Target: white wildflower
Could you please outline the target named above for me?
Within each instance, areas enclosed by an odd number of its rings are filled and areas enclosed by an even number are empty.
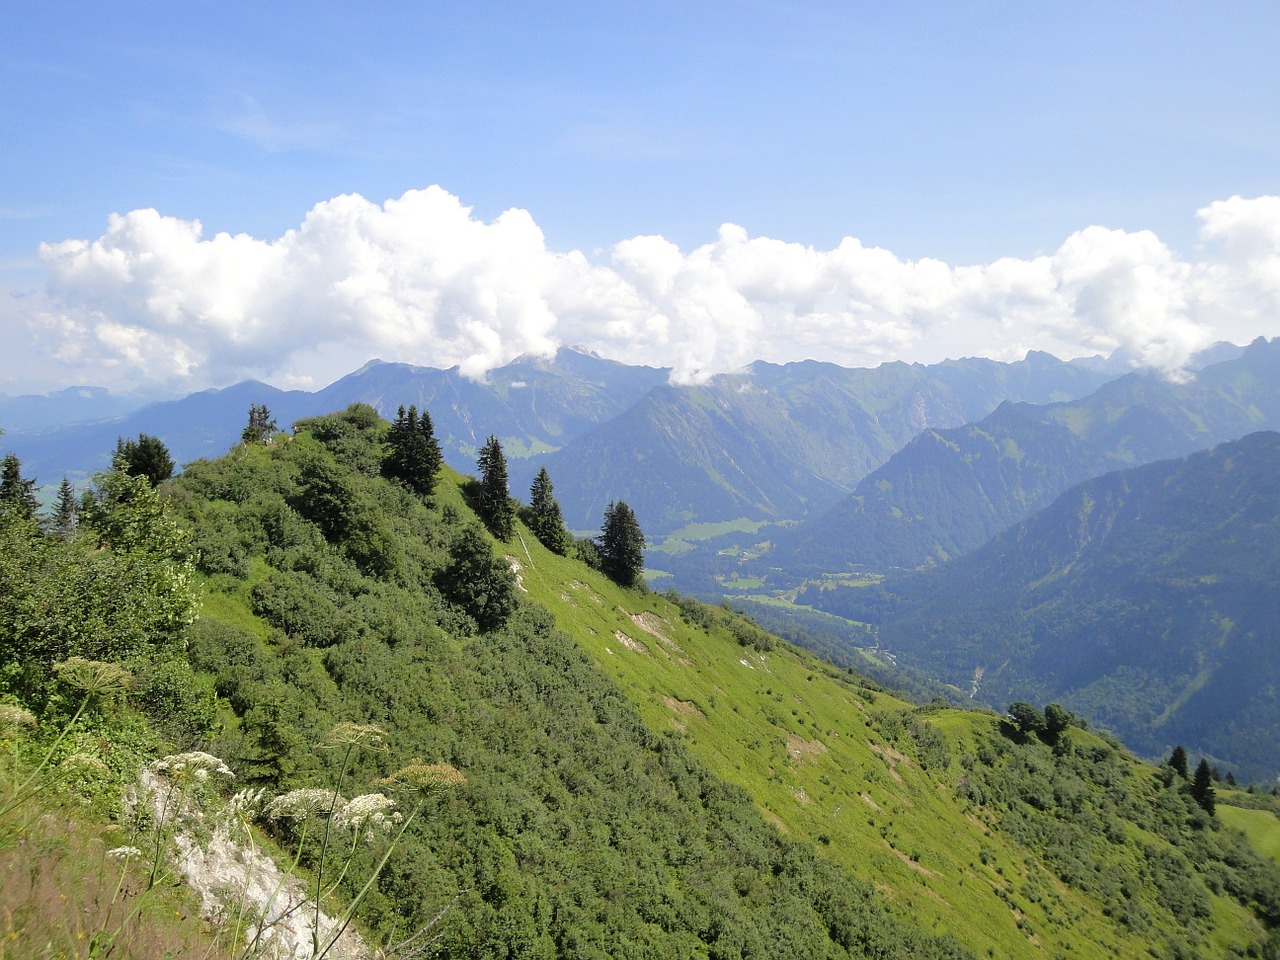
[[[166,756],[152,763],[149,767],[153,773],[171,776],[182,773],[187,773],[199,780],[205,780],[212,774],[233,778],[234,774],[222,760],[210,754],[198,751],[184,753]]]
[[[112,858],[125,860],[142,855],[142,851],[138,848],[134,846],[122,846],[106,851],[105,856]]]
[[[386,830],[403,819],[398,812],[393,812],[394,801],[382,794],[378,793],[355,797],[335,813],[334,824],[343,829],[358,830],[365,829],[370,836],[375,830]]]
[[[0,704],[0,736],[6,739],[18,736],[25,736],[26,732],[35,726],[36,718],[32,712],[22,707],[12,704]]]
[[[231,818],[242,819],[250,818],[262,810],[266,793],[264,788],[253,789],[245,788],[232,795],[227,802],[223,811],[224,815]]]
[[[327,816],[330,810],[344,805],[344,800],[332,791],[316,788],[304,788],[292,790],[275,798],[265,807],[266,816],[274,820],[287,819],[302,821],[316,815]]]

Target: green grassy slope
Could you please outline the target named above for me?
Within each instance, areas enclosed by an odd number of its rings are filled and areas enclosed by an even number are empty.
[[[1198,811],[1181,785],[1091,733],[1072,728],[1061,743],[1018,742],[994,716],[909,705],[791,648],[733,614],[693,603],[616,587],[582,564],[547,552],[526,529],[507,543],[483,542],[499,569],[517,571],[518,587],[484,570],[458,590],[459,543],[478,535],[458,476],[448,471],[426,504],[375,475],[379,425],[359,410],[327,419],[292,443],[189,469],[174,494],[200,528],[209,593],[190,651],[230,711],[214,745],[248,781],[279,789],[325,782],[335,761],[311,746],[334,720],[380,723],[393,734],[392,755],[368,759],[356,774],[367,782],[413,757],[454,764],[468,776],[467,786],[419,825],[363,916],[374,929],[423,919],[457,894],[441,952],[451,956],[956,956],[1216,956],[1262,949],[1280,915],[1280,874]],[[476,630],[480,595],[507,590],[519,599],[500,627]]]
[[[451,902],[437,954],[462,957],[602,957],[969,956],[955,938],[934,936],[875,889],[770,825],[744,792],[714,775],[680,738],[648,723],[580,647],[516,587],[503,556],[552,562],[523,531],[529,554],[515,541],[498,549],[478,530],[456,474],[446,471],[431,503],[424,502],[367,471],[378,430],[361,413],[331,419],[289,444],[189,468],[174,495],[201,526],[209,598],[191,639],[191,659],[214,683],[228,712],[212,746],[249,783],[275,791],[332,784],[338,758],[315,746],[335,720],[380,724],[391,735],[390,753],[363,758],[344,790],[358,792],[413,758],[455,765],[468,782],[417,822],[361,911],[376,940],[392,928],[411,929]],[[478,630],[475,621],[482,591],[515,595],[509,617],[491,630]],[[478,538],[489,561],[466,584],[458,584],[458,545]],[[609,589],[596,574],[574,563],[583,592]]]
[[[619,683],[653,729],[676,732],[717,775],[744,788],[767,817],[788,835],[816,845],[823,855],[877,886],[889,899],[933,930],[953,932],[978,953],[995,956],[1145,956],[1156,942],[1178,943],[1186,934],[1171,917],[1117,923],[1115,903],[1064,883],[1044,862],[1034,844],[1001,828],[1013,815],[999,803],[977,803],[965,793],[966,769],[977,755],[1007,748],[995,717],[954,710],[922,711],[868,688],[852,677],[780,643],[767,650],[742,645],[730,620],[711,610],[709,630],[690,622],[669,598],[623,591],[585,575],[580,566],[543,551],[526,536],[521,577],[532,598],[554,611],[559,626],[582,644],[599,668]],[[1086,731],[1070,731],[1078,756],[1099,755],[1109,777],[1121,777],[1134,800],[1154,805],[1164,801],[1152,771]],[[1210,919],[1197,936],[1211,953],[1260,935],[1248,911],[1225,896],[1206,894]],[[1132,848],[1119,853],[1138,875],[1145,867],[1135,850],[1173,848],[1158,833],[1131,822],[1117,829]],[[1036,760],[1052,765],[1052,751],[1040,745]]]

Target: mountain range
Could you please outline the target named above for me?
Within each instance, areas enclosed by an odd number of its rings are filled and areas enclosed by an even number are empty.
[[[465,378],[457,371],[375,361],[317,392],[284,391],[253,380],[85,422],[49,425],[52,411],[72,409],[47,397],[42,418],[37,397],[0,401],[0,417],[13,417],[4,444],[19,456],[29,474],[52,486],[62,474],[82,478],[106,467],[117,438],[146,433],[162,438],[179,464],[220,455],[238,442],[251,404],[266,404],[281,426],[361,401],[390,419],[400,404],[428,409],[448,464],[464,472],[474,471],[476,454],[490,433],[500,438],[511,467],[512,492],[519,495],[542,464],[550,469],[569,526],[593,531],[608,500],[626,500],[650,535],[662,536],[690,522],[727,520],[790,521],[829,507],[922,429],[958,425],[982,416],[1006,399],[1046,402],[1086,395],[1115,375],[1093,363],[1061,361],[1040,352],[1012,364],[974,358],[930,365],[891,363],[872,369],[850,369],[812,361],[783,365],[756,363],[740,374],[720,376],[703,385],[672,385],[666,369],[625,365],[566,348],[551,359],[525,357],[490,372],[483,382]]]
[[[1235,358],[1208,365],[1182,383],[1151,373],[1133,372],[1105,384],[1087,396],[1059,403],[1004,402],[986,418],[951,429],[924,429],[831,510],[778,537],[776,547],[765,563],[792,573],[916,567],[961,556],[1046,505],[1071,485],[1109,471],[1190,453],[1259,429],[1280,429],[1280,341],[1257,339]]]

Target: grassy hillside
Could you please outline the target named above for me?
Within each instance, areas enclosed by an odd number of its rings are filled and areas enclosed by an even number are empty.
[[[451,771],[448,789],[428,792],[360,907],[360,922],[376,943],[442,916],[432,955],[464,957],[1210,957],[1265,951],[1280,916],[1280,871],[1193,803],[1181,779],[1135,761],[1114,743],[1073,726],[1053,743],[1022,737],[996,716],[905,703],[859,677],[798,652],[737,615],[675,597],[619,588],[583,564],[545,550],[526,529],[498,544],[476,523],[462,478],[446,470],[431,497],[421,498],[379,476],[385,424],[367,407],[302,423],[296,439],[189,466],[168,500],[192,524],[204,594],[201,615],[183,638],[194,676],[175,670],[151,682],[149,733],[133,746],[205,747],[228,762],[241,785],[268,792],[340,788],[344,796],[391,790],[411,772]],[[278,816],[256,821],[285,850],[298,849],[298,869],[334,879],[336,904],[356,896],[390,842],[384,836],[351,834],[349,852],[306,843],[306,821]],[[118,708],[97,714],[77,749],[96,750],[140,722],[123,691]],[[352,753],[332,748],[350,724],[384,729],[386,748]],[[0,570],[20,584],[23,529],[5,529],[16,562]]]
[[[584,581],[580,567],[533,548],[521,576],[531,595],[556,613],[558,625],[584,645],[598,667],[622,686],[652,728],[675,732],[719,776],[742,787],[780,831],[817,846],[822,855],[877,886],[887,898],[934,930],[951,932],[981,955],[1021,956],[1038,949],[1050,956],[1173,956],[1185,941],[1213,956],[1260,933],[1249,911],[1194,876],[1201,857],[1232,856],[1214,848],[1218,838],[1178,793],[1108,740],[1075,728],[1060,748],[1010,740],[997,717],[943,708],[915,707],[876,691],[863,681],[755,633],[739,619],[718,610]],[[1168,861],[1169,885],[1152,878],[1152,863]]]

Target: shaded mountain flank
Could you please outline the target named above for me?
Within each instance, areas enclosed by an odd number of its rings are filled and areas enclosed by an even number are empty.
[[[1060,702],[1113,731],[1138,752],[1156,757],[1178,742],[1214,758],[1249,781],[1280,775],[1280,460],[1280,434],[1268,430],[1188,456],[1105,475],[1073,487],[1048,506],[965,557],[925,571],[862,587],[809,587],[799,602],[877,627],[878,642],[905,663],[999,706],[1016,699]]]

